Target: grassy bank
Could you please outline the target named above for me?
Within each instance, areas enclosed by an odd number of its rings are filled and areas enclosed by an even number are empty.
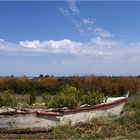
[[[111,139],[112,138],[117,139],[115,138],[130,139],[139,139],[140,137],[140,94],[139,96],[131,97],[126,104],[122,114],[119,116],[111,116],[107,118],[105,118],[93,119],[92,121],[78,124],[75,126],[66,125],[64,126],[59,126],[55,128],[54,129],[51,133],[48,134],[48,138],[59,139],[70,139],[68,138],[75,139],[103,139],[107,138]]]

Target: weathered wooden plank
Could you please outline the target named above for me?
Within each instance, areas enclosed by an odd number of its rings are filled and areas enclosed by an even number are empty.
[[[34,128],[0,128],[0,133],[2,134],[6,133],[11,134],[9,133],[16,134],[22,134],[29,133],[42,132],[48,132],[52,131],[52,128],[48,127],[36,127]]]

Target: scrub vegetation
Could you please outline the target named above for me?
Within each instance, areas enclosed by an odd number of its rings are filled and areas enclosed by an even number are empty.
[[[83,90],[84,89],[79,89],[79,90],[74,87],[70,86],[67,85],[64,89],[57,94],[48,98],[50,99],[48,101],[47,96],[46,98],[47,100],[45,100],[47,107],[52,108],[61,108],[65,107],[72,108],[80,106],[86,104],[92,105],[97,104],[103,102],[104,97],[103,93],[101,93],[97,91],[88,92]]]
[[[14,107],[18,104],[17,103],[16,99],[10,90],[7,90],[0,93],[0,107],[3,106],[9,106]]]
[[[48,76],[46,77],[38,77],[30,79],[27,77],[0,77],[0,106],[21,107],[32,107],[34,104],[43,102],[45,104],[45,108],[49,107],[58,108],[67,106],[67,107],[71,108],[85,104],[96,104],[102,102],[104,96],[122,96],[129,88],[130,92],[130,95],[121,115],[119,116],[112,116],[105,118],[100,118],[89,121],[72,126],[71,124],[62,126],[58,126],[54,128],[51,132],[41,133],[19,134],[0,134],[0,139],[107,139],[140,139],[140,77],[113,77],[99,76],[101,77],[93,76],[84,76],[80,77],[76,76],[68,77],[53,77]]]
[[[51,76],[43,77],[34,77],[30,78],[25,76],[26,77],[0,77],[0,92],[7,90],[9,90],[13,92],[14,94],[18,94],[22,95],[26,94],[30,94],[33,92],[37,95],[42,95],[42,93],[51,94],[49,95],[54,95],[61,91],[68,85],[74,87],[78,90],[84,89],[82,90],[86,91],[90,91],[91,92],[97,90],[100,92],[104,93],[109,96],[119,96],[123,94],[124,94],[125,91],[129,89],[131,93],[135,94],[138,89],[140,89],[140,77],[119,77],[95,76],[81,76],[61,77],[55,77]]]
[[[129,88],[131,95],[131,96],[136,94],[136,93],[140,88],[140,77],[130,77],[132,76],[126,77],[118,77],[96,76],[80,76],[62,77],[44,76],[42,75],[38,77],[13,77],[15,76],[7,77],[0,77],[0,90],[1,96],[6,96],[2,94],[8,91],[9,91],[14,101],[11,101],[14,102],[18,102],[11,104],[7,102],[10,102],[8,98],[6,102],[1,100],[1,106],[19,106],[28,107],[39,103],[44,102],[43,105],[45,104],[47,107],[52,108],[68,107],[71,108],[85,104],[96,104],[102,102],[104,96],[122,96]],[[15,101],[14,97],[14,94],[16,99]]]
[[[51,132],[47,132],[43,133],[39,132],[26,134],[0,134],[0,139],[96,139],[110,139],[114,140],[119,139],[139,139],[140,137],[140,101],[140,94],[132,96],[128,99],[128,100],[121,115],[119,116],[111,116],[106,118],[102,118],[94,119],[93,120],[82,123],[76,124],[78,125],[72,126],[71,124],[67,125],[63,125],[59,126],[53,128]]]

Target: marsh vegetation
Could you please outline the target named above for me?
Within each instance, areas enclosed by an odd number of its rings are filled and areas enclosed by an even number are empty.
[[[50,107],[57,108],[66,106],[71,108],[85,104],[96,104],[102,102],[104,96],[122,96],[127,89],[131,90],[130,91],[130,96],[120,116],[112,116],[105,118],[94,119],[86,122],[77,124],[74,126],[70,125],[72,124],[60,126],[55,127],[51,132],[43,133],[17,134],[0,134],[0,138],[3,139],[11,138],[14,139],[39,139],[43,138],[48,139],[106,139],[104,138],[113,139],[139,139],[140,137],[140,77],[104,77],[88,76],[80,77],[74,76],[72,77],[44,77],[33,79],[29,79],[26,77],[19,78],[11,77],[0,77],[0,106],[18,107],[21,108],[26,107],[33,108],[42,107],[46,108]]]

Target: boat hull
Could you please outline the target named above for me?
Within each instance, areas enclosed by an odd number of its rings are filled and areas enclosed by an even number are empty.
[[[50,127],[60,125],[67,124],[71,123],[72,125],[82,122],[88,121],[94,118],[102,117],[106,117],[110,115],[119,115],[121,112],[124,106],[127,99],[128,98],[121,98],[123,99],[116,100],[112,102],[109,102],[96,105],[87,106],[69,110],[67,109],[61,110],[58,112],[45,112],[45,111],[26,113],[15,113],[14,115],[10,115],[10,113],[7,115],[1,113],[0,118],[0,128],[25,128],[44,127]]]
[[[104,117],[115,115],[117,116],[120,115],[121,112],[125,104],[126,103],[118,103],[120,104],[116,104],[111,106],[99,108],[97,108],[89,110],[84,110],[77,113],[78,112],[70,112],[64,113],[64,115],[61,119],[60,123],[63,124],[69,123],[74,124],[81,122],[89,121],[95,118]]]

